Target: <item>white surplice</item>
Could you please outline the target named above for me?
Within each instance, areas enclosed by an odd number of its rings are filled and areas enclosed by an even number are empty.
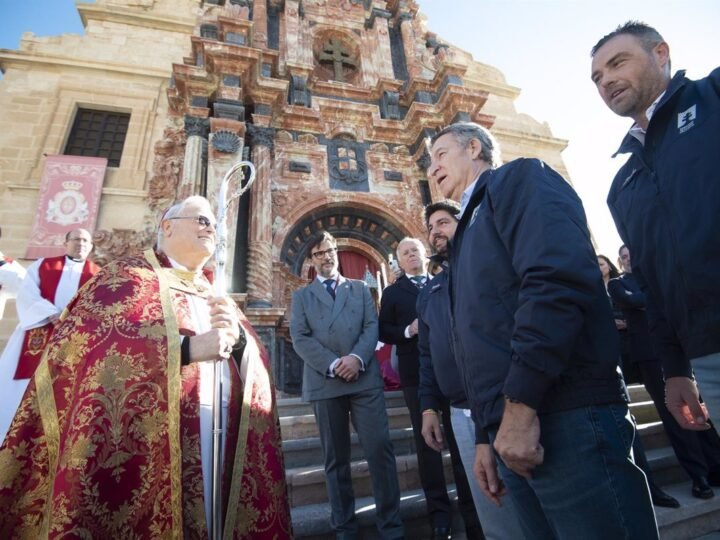
[[[74,261],[66,257],[62,273],[56,292],[54,302],[50,302],[41,296],[40,287],[39,267],[44,259],[39,259],[30,265],[17,293],[16,305],[19,322],[9,339],[0,359],[0,441],[4,439],[30,379],[14,379],[26,331],[46,325],[52,315],[60,314],[77,292],[85,261]]]
[[[211,511],[212,495],[211,491],[212,467],[212,417],[214,370],[214,361],[199,362],[200,441],[201,445],[201,458],[206,516],[209,528],[212,517]],[[186,294],[190,310],[190,314],[196,334],[203,334],[211,330],[210,319],[210,310],[206,299],[190,294]],[[226,426],[231,387],[230,368],[228,360],[222,360],[223,381],[222,392],[222,425]],[[184,270],[185,268],[168,256],[171,266]],[[220,462],[224,463],[224,447]]]
[[[16,261],[7,262],[0,267],[0,319],[2,319],[4,313],[6,301],[16,297],[22,281],[26,274],[25,268]]]

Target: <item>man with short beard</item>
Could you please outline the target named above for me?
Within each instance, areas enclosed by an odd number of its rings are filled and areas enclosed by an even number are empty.
[[[434,259],[440,262],[441,270],[419,294],[417,304],[418,332],[418,343],[420,370],[419,395],[422,414],[422,432],[427,445],[440,452],[447,437],[449,446],[456,444],[463,465],[454,469],[456,484],[460,487],[459,476],[465,474],[482,530],[475,531],[466,529],[466,534],[469,539],[485,537],[489,540],[523,539],[514,503],[506,497],[500,506],[499,500],[492,501],[485,496],[472,475],[475,455],[476,436],[474,424],[470,416],[470,407],[452,351],[448,314],[449,310],[448,275],[445,269],[449,242],[455,233],[461,206],[452,200],[444,200],[428,205],[425,209],[425,218],[430,244],[435,252]],[[437,412],[443,402],[450,402],[450,423],[455,441],[450,440],[442,430]],[[447,430],[447,417],[443,416],[443,423]]]
[[[612,182],[607,201],[621,237],[632,251],[633,273],[642,289],[647,292],[649,326],[655,347],[663,365],[667,406],[679,424],[686,429],[708,430],[708,417],[720,417],[720,297],[718,234],[720,224],[720,68],[714,69],[706,78],[695,81],[686,78],[683,69],[671,77],[670,48],[656,29],[640,22],[629,21],[601,39],[592,49],[591,78],[605,104],[617,115],[631,118],[634,122],[616,154],[631,154]],[[707,409],[699,402],[698,385],[702,392]]]
[[[447,491],[441,452],[442,448],[428,446],[422,435],[422,418],[429,415],[436,417],[442,415],[454,469],[460,507],[469,538],[482,538],[478,521],[467,480],[449,419],[450,414],[448,402],[444,399],[437,401],[433,407],[421,407],[418,391],[419,377],[418,324],[417,299],[429,282],[425,247],[419,239],[407,237],[401,240],[397,247],[397,260],[404,274],[383,290],[379,321],[379,337],[382,342],[395,345],[397,349],[399,372],[403,393],[410,415],[418,461],[418,472],[426,499],[429,518],[433,529],[432,540],[445,540],[452,537],[452,509]]]
[[[376,527],[382,540],[396,540],[404,537],[404,530],[400,515],[400,490],[385,404],[383,382],[374,350],[378,341],[378,327],[376,307],[366,284],[359,280],[348,279],[340,274],[336,239],[327,231],[320,231],[309,240],[305,252],[315,268],[316,276],[311,283],[293,292],[290,323],[290,332],[294,349],[304,362],[302,398],[312,404],[323,452],[327,491],[331,509],[331,525],[338,540],[357,540],[359,533],[351,475],[351,443],[349,425],[351,421],[358,434],[369,469],[376,506]]]

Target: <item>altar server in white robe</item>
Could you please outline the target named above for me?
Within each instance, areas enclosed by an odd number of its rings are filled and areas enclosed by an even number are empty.
[[[29,266],[17,292],[16,304],[19,322],[9,339],[0,359],[0,441],[4,438],[30,379],[41,359],[43,351],[54,326],[66,306],[81,287],[99,270],[98,266],[87,259],[93,247],[91,234],[86,229],[76,229],[67,233],[65,241],[65,255],[39,259]]]

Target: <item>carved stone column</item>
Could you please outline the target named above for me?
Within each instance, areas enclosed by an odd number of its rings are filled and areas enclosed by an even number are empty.
[[[182,177],[177,189],[177,200],[181,200],[195,194],[201,194],[203,170],[203,148],[207,140],[209,128],[209,122],[208,118],[202,118],[189,115],[185,117],[185,129],[187,137],[184,160]]]
[[[411,13],[402,13],[399,17],[400,27],[408,72],[411,79],[418,77],[422,71],[417,61],[414,48],[415,46],[415,38],[413,26],[413,18]]]
[[[268,35],[267,4],[267,0],[255,0],[253,4],[253,46],[257,48],[267,48],[268,44]]]
[[[374,21],[378,46],[376,54],[377,70],[377,74],[379,78],[395,79],[392,62],[392,51],[390,41],[388,20],[391,13],[381,10],[375,9],[379,14]]]
[[[274,129],[248,124],[248,133],[250,137],[251,153],[251,159],[256,169],[255,181],[250,191],[250,222],[248,234],[248,256],[247,281],[248,307],[272,307],[272,209],[271,180],[273,139]]]

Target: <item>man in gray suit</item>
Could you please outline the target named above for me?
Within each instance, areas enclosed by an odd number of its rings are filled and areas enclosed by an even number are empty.
[[[311,240],[308,253],[317,273],[317,279],[293,294],[290,328],[294,349],[304,361],[302,398],[312,403],[323,449],[328,495],[332,510],[331,523],[338,539],[357,539],[358,533],[350,466],[351,451],[349,419],[357,432],[368,463],[376,505],[376,523],[381,539],[403,538],[404,531],[399,512],[399,489],[394,453],[390,438],[384,399],[383,383],[374,352],[378,339],[378,326],[376,309],[368,288],[362,281],[346,279],[338,273],[337,245],[333,236],[322,231]]]

